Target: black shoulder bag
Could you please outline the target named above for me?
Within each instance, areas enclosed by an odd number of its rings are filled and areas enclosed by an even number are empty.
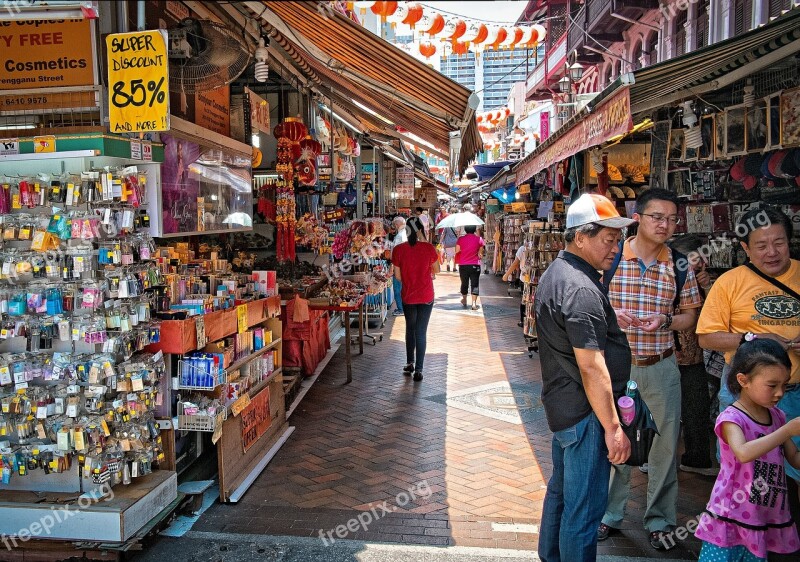
[[[749,262],[744,265],[756,274],[794,298],[800,303],[800,294],[775,278],[766,274],[760,270],[750,262]]]

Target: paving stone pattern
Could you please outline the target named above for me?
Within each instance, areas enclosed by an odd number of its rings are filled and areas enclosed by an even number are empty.
[[[345,386],[344,349],[339,350],[290,420],[296,430],[238,505],[215,505],[200,518],[193,530],[256,534],[314,536],[334,530],[359,517],[377,519],[365,525],[352,523],[347,539],[433,545],[450,545],[535,550],[543,500],[552,468],[550,452],[551,438],[540,403],[541,374],[538,356],[529,359],[518,322],[519,296],[493,275],[481,276],[481,311],[461,309],[457,273],[441,273],[436,279],[436,302],[429,329],[423,382],[415,383],[400,373],[404,362],[404,318],[388,318],[382,342],[365,346],[364,356],[353,355],[353,383]],[[691,536],[665,555],[651,549],[641,522],[647,486],[646,476],[635,469],[628,514],[623,533],[600,544],[600,554],[695,560],[700,544]],[[680,523],[701,513],[713,483],[713,478],[680,473]],[[409,490],[417,490],[417,498],[405,504]]]

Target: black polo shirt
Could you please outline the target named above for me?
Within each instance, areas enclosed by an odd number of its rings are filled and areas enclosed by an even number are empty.
[[[592,409],[585,392],[573,348],[605,351],[605,361],[610,375],[615,398],[623,395],[630,376],[631,352],[626,336],[617,323],[616,315],[600,282],[601,275],[585,260],[567,251],[562,251],[542,276],[535,295],[536,324],[543,381],[542,400],[550,429],[555,432],[571,427],[591,413]]]

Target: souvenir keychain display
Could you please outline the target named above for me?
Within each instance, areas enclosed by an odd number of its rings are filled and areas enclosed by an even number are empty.
[[[150,473],[164,456],[154,416],[154,407],[161,402],[157,384],[165,374],[164,355],[144,353],[144,347],[160,340],[160,329],[152,314],[156,292],[164,283],[160,269],[152,259],[155,247],[146,231],[150,219],[144,206],[148,178],[134,167],[83,172],[56,177],[0,178],[0,346],[0,437],[0,488],[37,471],[51,476],[67,472],[77,463],[79,477],[94,485],[130,484],[132,480]]]

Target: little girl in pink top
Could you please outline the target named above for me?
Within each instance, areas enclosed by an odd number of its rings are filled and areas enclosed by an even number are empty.
[[[800,549],[800,540],[790,514],[784,460],[796,468],[800,468],[800,454],[790,437],[800,435],[800,417],[786,422],[784,413],[776,407],[788,382],[791,365],[789,357],[781,344],[775,340],[764,338],[742,343],[733,358],[728,384],[730,391],[740,398],[720,414],[716,422],[715,431],[720,440],[721,467],[707,507],[701,518],[695,535],[703,541],[699,562],[766,561],[768,552],[792,553]]]

